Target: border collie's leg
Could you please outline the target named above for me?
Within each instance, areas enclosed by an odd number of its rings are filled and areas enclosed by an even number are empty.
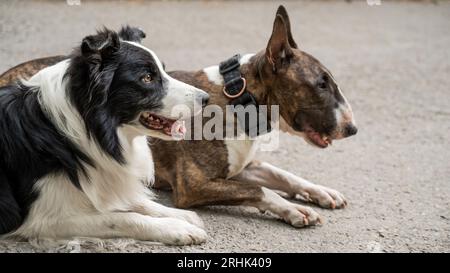
[[[297,204],[288,201],[283,198],[273,191],[269,189],[254,184],[233,180],[235,179],[217,179],[204,182],[192,180],[195,178],[191,177],[185,183],[182,191],[177,192],[175,196],[176,205],[183,208],[195,206],[212,205],[243,205],[255,207],[262,211],[269,211],[277,215],[290,224],[296,227],[301,227],[309,225],[315,225],[321,222],[320,217],[313,209]]]
[[[252,182],[265,187],[285,192],[294,197],[298,194],[306,201],[315,203],[324,208],[341,208],[345,207],[347,203],[345,197],[337,191],[320,185],[314,184],[291,173],[274,166],[266,162],[262,162],[252,161],[242,172],[233,178],[234,179],[242,181]]]
[[[79,236],[86,237],[95,237],[104,238],[123,237],[149,241],[155,241],[173,245],[181,245],[198,244],[204,242],[207,237],[206,232],[199,228],[185,221],[173,218],[157,218],[131,212],[114,212],[112,213],[102,213],[95,215],[90,214],[72,217],[62,220],[48,227],[49,234],[40,234],[44,237],[49,236],[49,237],[64,238]]]
[[[16,229],[20,226],[22,222],[22,218],[20,208],[16,201],[7,178],[6,175],[4,175],[2,170],[0,170],[0,235],[3,234],[8,233]]]
[[[151,200],[145,199],[140,205],[135,207],[133,210],[141,214],[147,215],[155,217],[169,217],[184,220],[192,224],[198,226],[196,227],[204,228],[203,222],[199,216],[195,212],[187,210],[168,207],[160,204]]]

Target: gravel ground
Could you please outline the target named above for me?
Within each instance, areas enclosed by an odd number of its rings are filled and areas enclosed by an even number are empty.
[[[144,252],[241,252],[245,251],[258,252],[450,252],[450,138],[450,90],[450,2],[383,2],[381,6],[369,6],[364,2],[285,2],[290,14],[294,36],[301,48],[317,57],[331,70],[353,107],[359,127],[358,136],[337,142],[329,149],[321,150],[308,146],[303,140],[282,134],[280,148],[273,152],[262,152],[257,156],[310,180],[339,190],[347,196],[350,205],[345,209],[333,211],[316,208],[325,218],[324,226],[314,228],[295,229],[268,215],[262,215],[253,208],[237,207],[209,207],[196,210],[204,220],[210,237],[208,242],[199,246],[173,247],[127,240],[94,240],[78,239],[68,242],[37,241],[27,242],[0,242],[0,252],[109,251]],[[154,2],[136,1],[128,2],[82,1],[81,6],[69,6],[63,1],[0,1],[0,71],[32,58],[66,53],[86,35],[103,25],[116,29],[124,23],[140,26],[149,34],[144,44],[154,50],[165,62],[168,69],[197,69],[217,63],[237,52],[246,53],[263,49],[267,43],[278,2]],[[170,204],[169,194],[160,192],[162,203]]]

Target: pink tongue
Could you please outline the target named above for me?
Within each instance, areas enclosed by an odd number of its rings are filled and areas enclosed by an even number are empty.
[[[180,126],[179,130],[180,134],[185,135],[187,131],[186,127],[185,126],[184,121],[182,125],[183,126]]]
[[[321,146],[327,146],[327,144],[322,138],[319,133],[315,132],[309,132],[308,135],[309,138],[318,145]]]
[[[186,131],[185,122],[183,121],[177,121],[173,123],[171,130],[172,136],[176,137],[177,138],[183,138],[186,133],[187,129]]]

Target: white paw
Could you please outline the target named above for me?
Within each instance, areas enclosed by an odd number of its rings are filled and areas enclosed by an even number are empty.
[[[170,216],[179,219],[184,220],[200,228],[204,228],[204,224],[202,220],[198,215],[197,213],[192,211],[180,209],[173,209],[172,213],[170,213]]]
[[[262,211],[266,211],[267,210],[275,214],[284,219],[284,221],[290,224],[295,227],[313,226],[321,223],[321,219],[318,213],[311,208],[287,201],[287,200],[281,197],[276,193],[269,189],[263,187],[262,190],[264,194],[262,200],[255,205]]]
[[[208,237],[206,232],[202,229],[196,226],[185,221],[173,218],[160,218],[161,222],[163,226],[163,230],[161,230],[161,235],[159,239],[160,242],[171,245],[185,245],[200,244],[205,242]]]
[[[192,224],[200,228],[204,228],[204,224],[202,219],[198,216],[198,214],[192,211],[183,211],[182,218],[183,219]]]
[[[343,208],[347,206],[347,202],[343,194],[333,189],[319,185],[312,184],[307,187],[304,187],[294,192],[301,196],[306,201],[314,203],[324,208],[336,209]]]
[[[322,222],[320,215],[315,211],[311,208],[297,204],[291,203],[286,212],[283,216],[284,220],[293,226],[298,227],[313,226],[321,224]]]

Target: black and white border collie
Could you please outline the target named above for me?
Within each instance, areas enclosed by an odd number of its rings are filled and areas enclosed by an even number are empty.
[[[139,43],[142,37],[137,29],[126,27],[119,34],[106,28],[85,38],[69,59],[42,70],[28,81],[0,89],[0,234],[25,238],[66,238],[75,236],[108,238],[125,237],[180,245],[204,242],[206,236],[200,218],[193,212],[166,207],[151,200],[151,194],[145,185],[152,182],[154,175],[152,155],[147,144],[146,135],[171,140],[170,134],[185,132],[180,119],[190,117],[189,110],[174,117],[172,109],[179,104],[193,111],[195,101],[206,101],[208,95],[203,91],[174,79],[165,73],[161,63],[154,53]]]

